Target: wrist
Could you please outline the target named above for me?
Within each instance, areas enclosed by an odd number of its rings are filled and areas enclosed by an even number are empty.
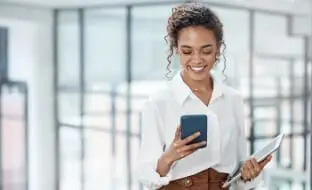
[[[170,166],[171,165],[173,164],[175,160],[167,153],[164,153],[162,157],[163,161]]]

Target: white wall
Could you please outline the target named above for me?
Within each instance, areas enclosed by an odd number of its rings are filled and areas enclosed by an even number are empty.
[[[50,190],[55,189],[55,168],[54,155],[55,145],[54,141],[55,137],[55,127],[53,113],[53,78],[52,50],[52,15],[50,11],[34,10],[23,8],[18,8],[10,6],[0,6],[0,26],[4,26],[9,28],[9,76],[14,80],[27,81],[29,88],[29,163],[30,169],[29,174],[30,180],[29,189],[34,190]]]

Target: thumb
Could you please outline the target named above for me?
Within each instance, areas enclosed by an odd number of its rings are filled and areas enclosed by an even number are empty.
[[[175,138],[173,139],[178,140],[181,138],[181,127],[182,126],[178,125],[175,133]]]
[[[272,159],[272,155],[268,155],[270,156],[267,156],[264,160],[259,163],[260,167],[263,168],[265,167],[267,163],[269,163]]]

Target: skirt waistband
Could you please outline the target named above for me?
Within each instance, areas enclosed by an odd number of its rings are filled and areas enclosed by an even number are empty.
[[[205,170],[194,175],[183,178],[176,180],[170,182],[170,184],[160,189],[161,190],[178,190],[191,189],[189,190],[196,189],[204,189],[204,188],[208,190],[228,190],[228,188],[224,189],[222,186],[226,179],[227,179],[228,175],[227,173],[222,173],[215,170],[215,169],[210,168]]]

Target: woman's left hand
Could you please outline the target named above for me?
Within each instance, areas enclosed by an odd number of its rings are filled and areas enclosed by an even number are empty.
[[[258,163],[254,158],[251,159],[246,161],[242,166],[241,169],[241,177],[244,181],[248,181],[253,179],[258,176],[266,165],[271,161],[272,157],[272,155],[270,155],[265,158],[265,159]]]

